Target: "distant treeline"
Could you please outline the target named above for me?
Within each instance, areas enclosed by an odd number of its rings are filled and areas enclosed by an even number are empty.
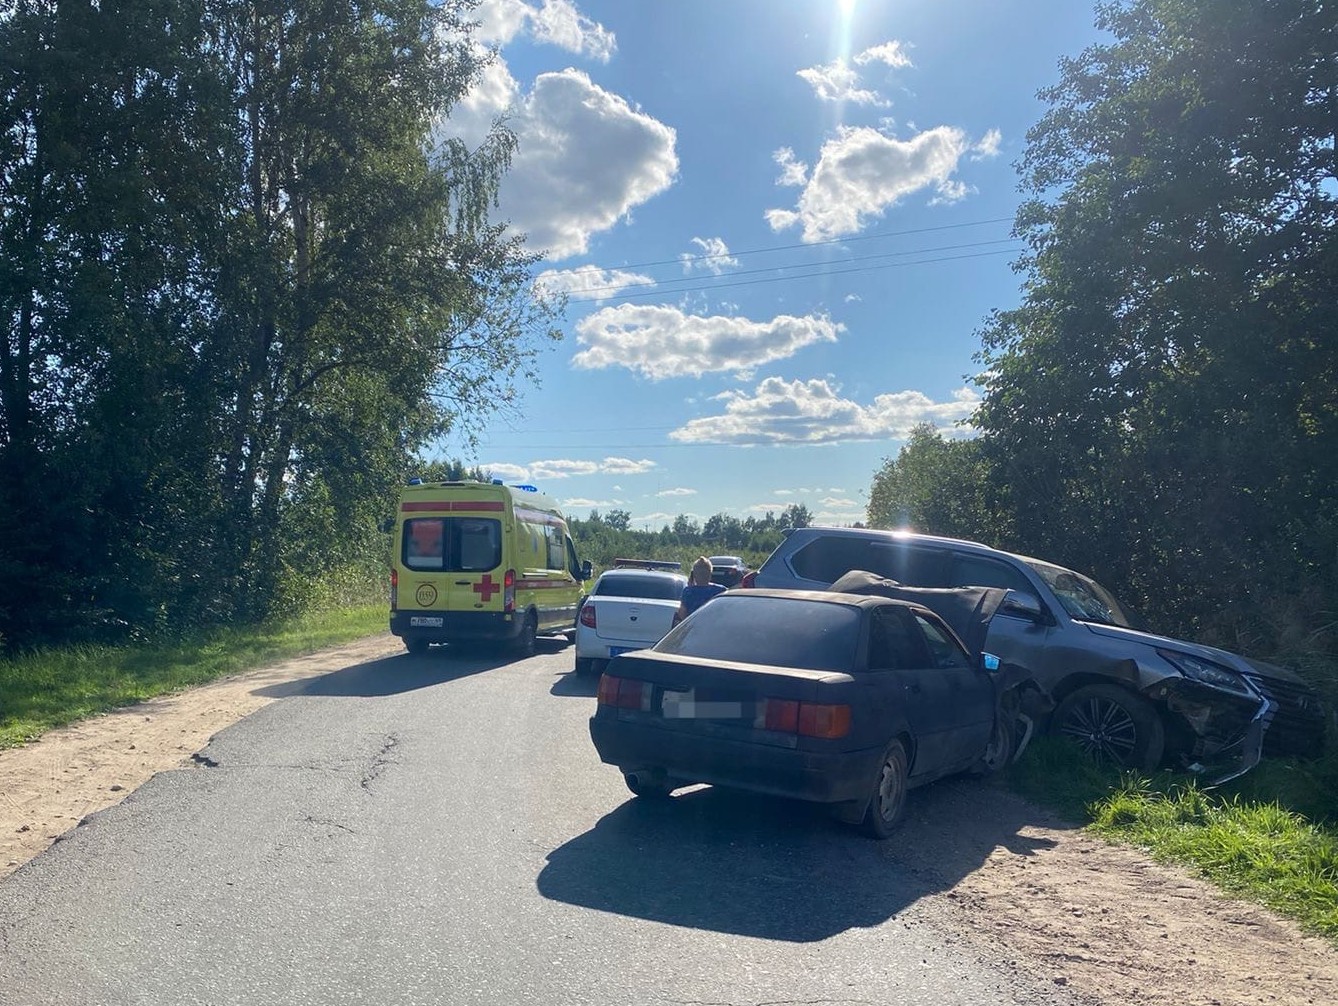
[[[697,557],[726,554],[739,556],[756,569],[781,541],[786,530],[808,526],[812,521],[808,508],[801,503],[785,507],[779,514],[768,512],[762,517],[737,518],[726,514],[718,514],[701,523],[681,514],[657,530],[632,528],[630,512],[615,509],[602,513],[592,510],[587,519],[571,518],[569,522],[580,559],[589,559],[598,570],[608,568],[616,558],[670,560],[682,563],[685,574]]]

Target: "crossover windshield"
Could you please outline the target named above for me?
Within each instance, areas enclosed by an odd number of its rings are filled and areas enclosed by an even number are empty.
[[[1068,569],[1036,561],[1029,561],[1028,565],[1045,580],[1071,618],[1078,620],[1131,628],[1136,628],[1125,610],[1110,592],[1093,580]]]

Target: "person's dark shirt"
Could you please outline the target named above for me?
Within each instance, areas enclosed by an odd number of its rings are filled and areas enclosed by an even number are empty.
[[[723,592],[726,588],[718,584],[711,583],[704,585],[690,584],[684,588],[681,601],[684,611],[684,616],[693,612],[715,596]]]

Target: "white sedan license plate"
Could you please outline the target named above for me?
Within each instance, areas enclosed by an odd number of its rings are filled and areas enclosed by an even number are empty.
[[[442,627],[445,619],[441,616],[410,616],[410,627]]]

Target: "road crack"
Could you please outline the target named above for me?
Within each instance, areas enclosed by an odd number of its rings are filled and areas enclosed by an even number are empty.
[[[370,792],[372,785],[381,775],[387,766],[400,764],[400,759],[395,756],[395,750],[399,744],[399,740],[395,735],[391,734],[385,737],[379,750],[373,755],[370,765],[363,775],[360,784],[363,789]]]

